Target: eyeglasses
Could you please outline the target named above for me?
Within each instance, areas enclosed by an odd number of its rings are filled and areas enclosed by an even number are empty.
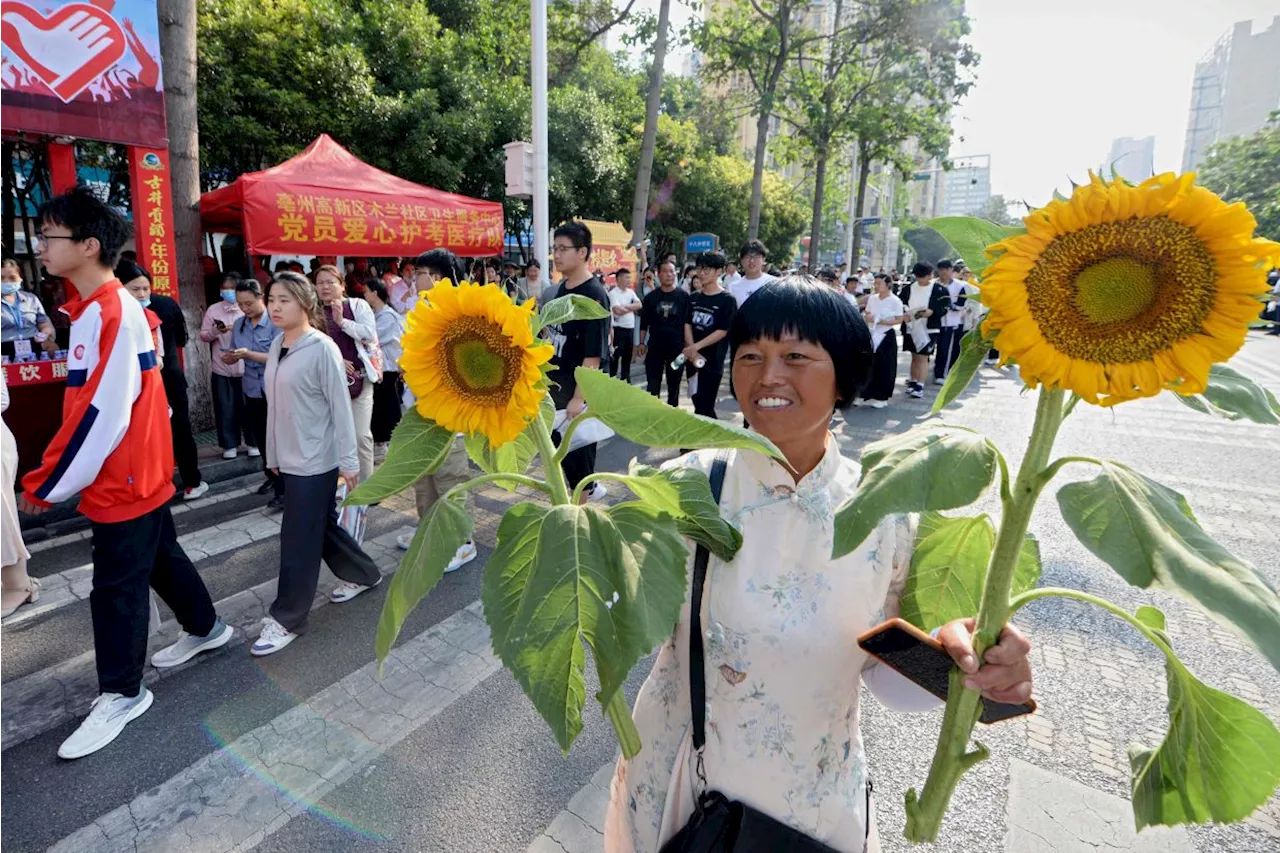
[[[571,252],[578,248],[571,245],[555,244],[552,248],[553,253]]]
[[[78,239],[69,235],[47,235],[39,232],[34,235],[34,243],[37,245],[47,245],[49,240],[62,239],[75,241]]]

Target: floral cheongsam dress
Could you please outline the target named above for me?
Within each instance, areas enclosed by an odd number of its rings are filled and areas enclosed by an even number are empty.
[[[859,466],[843,457],[834,438],[829,437],[824,459],[797,485],[782,464],[752,451],[733,451],[722,489],[721,511],[743,535],[743,546],[731,563],[710,558],[703,602],[707,683],[707,741],[704,755],[707,784],[843,852],[877,851],[873,822],[867,812],[867,769],[859,725],[860,684],[864,682],[889,708],[922,711],[939,705],[935,698],[888,668],[872,663],[855,642],[861,633],[896,613],[909,565],[914,531],[908,516],[887,517],[857,549],[839,560],[831,559],[834,510],[857,489]],[[618,761],[605,828],[605,853],[654,853],[691,818],[695,799],[688,663],[689,605],[686,599],[679,623],[663,647],[635,703],[634,719],[644,746],[635,759]],[[701,451],[672,462],[709,472],[715,451]]]

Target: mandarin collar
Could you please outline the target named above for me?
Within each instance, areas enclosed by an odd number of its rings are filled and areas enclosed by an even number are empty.
[[[796,483],[790,470],[778,460],[754,450],[740,450],[749,471],[761,484],[770,489],[807,494],[824,490],[831,484],[840,468],[842,457],[838,442],[828,431],[824,455],[815,468]]]

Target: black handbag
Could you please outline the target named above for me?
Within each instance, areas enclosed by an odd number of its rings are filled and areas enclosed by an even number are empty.
[[[838,853],[834,849],[743,803],[729,799],[718,791],[708,790],[703,758],[705,743],[705,663],[701,616],[701,608],[709,558],[708,549],[698,544],[695,555],[690,603],[690,651],[689,658],[693,745],[696,752],[697,794],[694,813],[687,824],[661,848],[660,853]],[[714,460],[709,477],[713,499],[719,504],[728,458],[727,451],[721,451]],[[869,833],[871,782],[867,780],[867,825]]]

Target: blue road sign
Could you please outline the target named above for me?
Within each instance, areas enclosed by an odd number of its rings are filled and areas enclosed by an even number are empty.
[[[684,251],[686,255],[695,254],[710,251],[714,251],[718,246],[719,239],[717,235],[706,233],[699,233],[687,235],[684,242]]]

